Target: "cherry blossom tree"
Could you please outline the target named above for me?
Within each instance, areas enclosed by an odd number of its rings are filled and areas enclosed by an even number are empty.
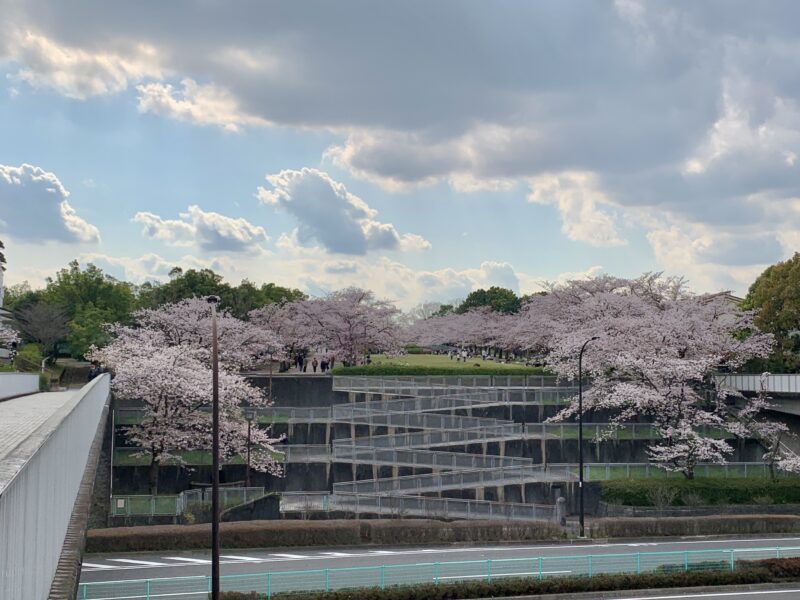
[[[657,274],[647,274],[637,279],[627,280],[605,276],[551,287],[547,295],[533,297],[527,310],[530,330],[538,331],[534,342],[550,346],[549,365],[562,377],[576,379],[579,350],[586,340],[597,338],[583,357],[584,375],[591,378],[591,385],[584,395],[584,410],[600,409],[610,412],[612,423],[617,425],[642,419],[652,422],[663,438],[649,448],[650,458],[664,468],[692,478],[698,462],[723,463],[734,450],[725,440],[716,438],[713,431],[721,428],[744,436],[742,425],[727,410],[736,395],[741,402],[748,402],[736,392],[712,389],[713,376],[721,368],[735,369],[752,358],[767,356],[772,345],[772,337],[757,330],[753,323],[753,314],[736,308],[725,295],[691,295],[682,279],[664,278]],[[556,417],[566,418],[577,414],[577,401],[573,403]]]
[[[18,332],[7,323],[0,320],[0,347],[7,348],[11,347],[13,343],[19,343],[20,340]]]
[[[211,315],[209,306],[203,299],[188,299],[175,304],[135,312],[133,325],[115,325],[108,328],[113,339],[105,348],[92,350],[88,357],[103,362],[114,371],[112,389],[118,399],[137,400],[143,403],[144,414],[141,422],[128,428],[125,435],[151,457],[149,483],[151,495],[157,492],[159,466],[169,460],[181,461],[181,451],[211,447],[211,426],[212,376],[210,363],[211,343]],[[247,425],[243,415],[242,405],[258,408],[269,405],[269,400],[240,374],[241,369],[257,363],[270,349],[281,344],[273,333],[256,325],[244,323],[222,310],[218,318],[220,370],[220,460],[224,461],[247,450]],[[256,427],[252,431],[251,467],[271,474],[281,474],[281,468],[275,459],[277,438],[272,437],[269,430]]]
[[[330,294],[326,297],[289,303],[285,309],[291,313],[293,332],[298,342],[307,347],[320,347],[338,358],[346,365],[356,365],[367,353],[394,350],[400,345],[400,330],[397,320],[400,311],[390,302],[376,299],[372,292],[357,288],[347,288]]]

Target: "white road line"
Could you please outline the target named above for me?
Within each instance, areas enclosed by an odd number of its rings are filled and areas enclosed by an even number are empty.
[[[152,566],[165,566],[165,564],[163,563],[148,561],[137,560],[131,559],[108,559],[108,560],[116,562],[128,563],[137,565]]]
[[[537,576],[541,573],[537,572],[508,573],[496,574],[491,574],[491,578],[493,579],[497,577],[524,576]],[[474,575],[452,576],[441,577],[438,579],[458,579],[481,578],[487,578],[487,574],[482,574]],[[562,570],[560,571],[542,571],[541,575],[550,574],[560,574],[571,573],[571,570]]]
[[[99,569],[112,569],[116,567],[113,565],[104,565],[86,562],[83,562],[82,565],[83,567],[87,567]]]
[[[243,556],[229,555],[221,555],[220,558],[243,561],[254,562],[260,562],[263,560],[256,558]]]
[[[332,557],[348,557],[363,556],[365,555],[354,554],[354,553],[332,552],[322,552],[320,554]]]
[[[393,555],[398,553],[395,551],[379,550],[373,550],[368,552],[365,556],[378,555]]]
[[[559,555],[558,558],[580,558],[592,553],[592,549],[601,548],[618,548],[635,547],[634,543],[608,543],[604,544],[572,545],[568,544],[545,546],[505,546],[460,548],[456,547],[403,550],[373,550],[360,556],[375,556],[379,553],[388,553],[398,556],[409,556],[434,553],[443,554],[453,554],[479,552],[493,552],[498,553],[526,551],[533,553],[548,550],[582,551],[580,553]],[[652,543],[656,546],[676,546],[698,544],[728,544],[734,546],[737,551],[755,550],[755,548],[739,547],[740,544],[755,542],[787,542],[800,541],[800,537],[780,538],[717,539],[689,540],[678,540]],[[297,559],[312,560],[330,560],[336,557],[317,555],[313,556],[292,554],[269,554],[277,559],[263,558],[260,562],[279,562]],[[179,565],[175,564],[157,565],[153,564],[149,566],[143,565],[120,566],[114,568],[121,570],[167,567],[176,568],[182,566],[191,568],[191,564]],[[517,557],[519,558],[536,558],[537,556]]]
[[[657,596],[653,596],[634,598],[626,598],[626,600],[667,600],[693,598],[711,598],[716,597],[749,596],[776,594],[788,594],[800,592],[800,589],[782,589],[778,590],[751,591],[733,592],[720,592],[702,593],[683,595]]]
[[[181,561],[190,563],[195,564],[211,564],[211,560],[203,559],[192,558],[180,557],[164,557],[165,559],[170,560]]]

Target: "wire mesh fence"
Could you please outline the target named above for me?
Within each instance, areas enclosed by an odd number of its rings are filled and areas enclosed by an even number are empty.
[[[684,572],[706,570],[736,570],[742,562],[773,558],[800,557],[800,547],[768,547],[762,548],[690,550],[682,551],[591,554],[570,556],[536,556],[516,558],[387,565],[269,572],[221,576],[221,590],[261,594],[268,598],[282,592],[329,591],[362,588],[388,588],[394,586],[428,583],[439,584],[462,581],[491,581],[506,578],[543,578],[573,576],[591,577],[602,574],[638,574],[650,572]],[[207,598],[210,590],[210,576],[132,580],[80,584],[78,598],[84,600],[98,600],[174,598]]]

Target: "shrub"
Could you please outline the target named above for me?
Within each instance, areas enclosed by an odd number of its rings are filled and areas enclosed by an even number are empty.
[[[43,358],[41,349],[38,344],[28,343],[21,348],[17,353],[14,359],[14,364],[17,370],[25,372],[37,372],[41,370],[41,365]]]
[[[800,578],[800,558],[787,558],[783,559],[767,559],[754,563],[765,568],[775,577],[780,579],[787,578]]]
[[[430,543],[508,541],[557,539],[564,536],[563,530],[555,524],[546,522],[530,523],[503,523],[495,521],[459,521],[448,523],[438,521],[419,519],[400,520],[373,520],[361,522],[362,539],[371,543],[384,545]]]
[[[407,365],[388,365],[374,364],[354,367],[337,367],[332,370],[332,375],[387,376],[427,376],[490,375],[554,375],[549,371],[540,367],[509,367],[505,368],[489,365],[474,367],[469,365],[449,367],[426,367]]]
[[[361,541],[358,521],[244,521],[240,522],[222,522],[220,528],[221,544],[231,548],[331,545],[358,545]],[[86,552],[129,552],[155,550],[201,549],[210,547],[210,524],[168,525],[127,527],[90,530],[87,535]]]
[[[686,479],[644,480],[613,480],[602,483],[602,499],[608,503],[639,506],[653,506],[653,496],[658,488],[675,488],[678,493],[671,504],[676,506],[739,504],[752,504],[755,498],[769,496],[775,504],[800,503],[800,478],[789,477],[773,481],[766,478],[707,478]]]
[[[758,534],[800,532],[800,516],[788,515],[719,515],[700,517],[635,518],[609,518],[596,520],[592,526],[592,537],[635,537],[709,535],[732,534]]]

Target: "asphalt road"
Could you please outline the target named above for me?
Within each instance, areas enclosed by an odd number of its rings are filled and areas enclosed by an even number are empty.
[[[638,596],[634,597],[628,596],[619,596],[620,600],[687,600],[696,599],[701,600],[705,599],[712,600],[743,600],[751,598],[761,600],[797,600],[800,596],[800,586],[790,589],[758,590],[711,592],[696,592],[681,594],[672,594],[664,595],[664,592],[658,592],[651,595]]]
[[[613,562],[628,562],[635,553],[688,553],[692,560],[717,560],[725,556],[722,550],[737,549],[737,560],[775,557],[775,551],[756,552],[752,549],[784,547],[786,555],[800,555],[800,537],[750,537],[722,539],[660,539],[615,543],[488,544],[483,546],[393,547],[340,547],[324,549],[251,549],[222,551],[221,569],[222,575],[238,575],[305,570],[341,569],[346,568],[431,564],[458,561],[500,561],[510,559],[537,559],[542,556],[550,566],[558,562],[550,557],[569,557],[574,564],[580,559],[585,563],[587,555],[603,556],[606,567]],[[93,554],[84,556],[81,583],[91,582],[200,576],[210,574],[210,555],[209,551],[162,551],[158,552],[122,554]],[[683,561],[682,557],[676,556],[676,564]]]

